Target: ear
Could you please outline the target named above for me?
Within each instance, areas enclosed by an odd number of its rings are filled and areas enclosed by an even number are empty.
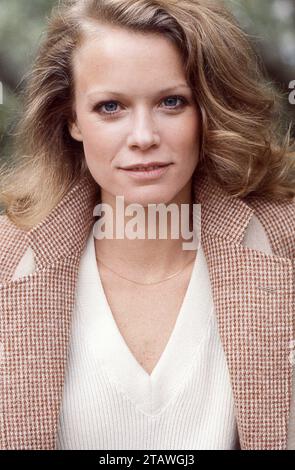
[[[83,138],[80,130],[76,122],[69,122],[68,125],[68,127],[70,134],[73,138],[74,139],[78,141],[83,142]]]

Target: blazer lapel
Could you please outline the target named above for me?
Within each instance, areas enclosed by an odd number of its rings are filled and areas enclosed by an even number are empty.
[[[1,371],[0,394],[1,398],[0,445],[2,449],[25,449],[44,450],[55,449],[55,444],[59,411],[61,401],[70,332],[71,316],[74,307],[76,283],[81,253],[90,230],[97,191],[93,184],[84,179],[74,187],[48,217],[24,236],[16,230],[11,231],[7,227],[7,237],[14,241],[12,245],[16,252],[12,259],[17,262],[29,244],[34,251],[37,270],[33,273],[15,280],[9,281],[7,276],[13,274],[12,263],[10,268],[1,279],[0,290],[0,317]],[[4,260],[10,254],[1,250],[0,259]],[[15,243],[20,239],[22,243],[15,249]]]
[[[288,253],[291,258],[294,248],[294,206],[285,204],[281,211],[279,202],[273,210],[274,205],[266,202],[257,203],[255,212],[260,216],[263,212],[262,221],[267,231],[275,255],[270,255],[245,247],[242,242],[246,228],[254,212],[254,208],[241,199],[227,196],[222,189],[212,186],[206,178],[194,181],[195,203],[201,203],[201,238],[208,265],[219,331],[227,360],[232,384],[241,449],[286,449],[288,424],[292,386],[292,364],[289,358],[290,351],[289,346],[293,338],[294,292],[294,260],[285,257]],[[275,234],[273,218],[276,225],[278,218],[282,219],[289,207],[293,232],[289,239],[289,251],[282,247],[282,240],[278,234],[286,234],[286,227]]]

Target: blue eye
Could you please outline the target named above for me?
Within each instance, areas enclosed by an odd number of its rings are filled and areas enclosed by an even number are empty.
[[[118,114],[116,110],[117,105],[121,103],[115,100],[109,100],[111,101],[106,101],[99,103],[96,107],[95,105],[95,110],[98,110],[98,112],[106,117],[107,117]],[[181,108],[187,104],[187,99],[181,96],[170,96],[161,101],[166,102],[170,101],[170,105],[172,99],[172,106],[168,105],[168,109],[172,109],[172,110]],[[177,101],[175,102],[180,101],[180,105],[177,105],[177,104],[173,106],[173,102]],[[105,110],[102,109],[105,108]]]
[[[173,100],[171,101],[175,100],[178,101],[176,100],[181,100],[183,103],[184,99],[182,97],[176,96],[171,96],[173,97],[169,97],[164,100],[164,101]]]
[[[114,101],[108,101],[110,102],[106,102],[101,105],[101,107],[105,106],[106,107],[110,105],[111,104],[115,105],[114,104],[118,102]],[[110,111],[105,114],[114,114],[115,112],[113,108],[112,110],[112,106],[111,109],[108,110]],[[103,113],[104,115],[104,112]]]

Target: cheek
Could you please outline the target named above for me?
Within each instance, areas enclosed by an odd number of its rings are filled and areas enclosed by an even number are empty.
[[[114,149],[115,145],[114,138],[107,138],[106,134],[102,126],[98,126],[97,123],[88,123],[83,128],[83,142],[85,155],[86,159],[91,160],[95,159],[96,161],[99,157],[100,160],[105,159],[110,159],[114,153]]]
[[[197,111],[196,111],[193,118],[190,123],[191,124],[187,126],[187,133],[186,137],[189,144],[191,148],[191,152],[193,152],[194,158],[197,161],[199,157],[200,147],[201,138],[202,132],[201,120],[199,115]]]
[[[198,113],[196,109],[191,113],[190,119],[187,120],[184,130],[184,134],[186,137],[187,141],[193,144],[199,141],[200,134],[201,130],[201,124],[200,126],[201,121]]]
[[[196,154],[198,154],[200,138],[200,125],[199,120],[197,116],[193,115],[188,119],[185,120],[175,133],[173,141],[175,146],[185,159],[195,159]]]

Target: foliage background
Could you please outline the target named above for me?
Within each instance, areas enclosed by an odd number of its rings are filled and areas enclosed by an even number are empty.
[[[10,147],[15,113],[21,104],[18,94],[25,82],[28,71],[32,62],[46,24],[46,19],[57,0],[0,0],[0,80],[3,85],[3,102],[0,106],[0,163],[10,155]],[[276,87],[283,91],[286,97],[286,114],[285,119],[294,121],[293,132],[295,136],[295,105],[290,105],[288,98],[290,92],[289,83],[295,79],[295,0],[226,0],[242,26],[249,34],[265,65],[266,71]]]

